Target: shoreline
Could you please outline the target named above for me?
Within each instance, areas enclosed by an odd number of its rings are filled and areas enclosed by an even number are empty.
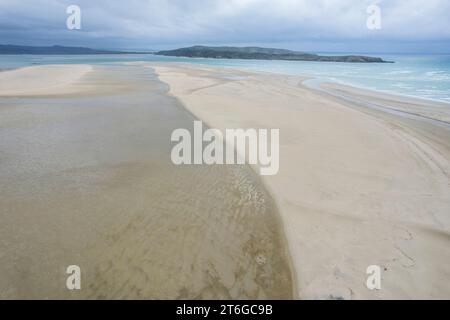
[[[358,90],[362,90],[376,93],[388,96],[393,96],[399,98],[403,98],[417,100],[421,100],[425,103],[438,103],[448,105],[450,108],[450,100],[446,100],[433,98],[429,98],[421,96],[416,95],[397,92],[389,90],[378,89],[350,83],[347,83],[344,81],[337,80],[333,82],[332,81],[324,80],[323,83],[333,84],[344,87],[348,87],[353,88]]]
[[[289,88],[286,92],[287,95],[296,95],[292,90],[299,90],[308,92],[308,95],[312,95],[316,96],[312,101],[319,99],[320,95],[309,90],[299,85],[303,81],[301,77],[286,76],[275,74],[270,74],[259,72],[253,72],[246,70],[231,70],[231,68],[220,68],[208,66],[198,66],[183,64],[178,65],[157,63],[159,64],[148,64],[152,67],[155,68],[161,79],[170,85],[172,94],[180,99],[188,110],[189,110],[198,118],[206,122],[216,128],[223,129],[224,126],[232,127],[236,127],[236,118],[244,129],[248,121],[252,122],[248,116],[249,112],[239,111],[234,105],[240,103],[236,100],[229,97],[230,94],[240,95],[239,82],[248,89],[252,80],[255,82],[257,77],[266,78],[272,78],[271,83],[282,82],[291,83]],[[291,256],[295,261],[295,271],[296,275],[299,279],[296,285],[299,289],[297,297],[310,299],[337,297],[350,298],[386,298],[409,297],[415,297],[430,298],[425,288],[419,288],[419,292],[412,293],[406,296],[403,287],[407,287],[408,283],[401,280],[400,272],[404,272],[402,265],[394,262],[392,264],[394,269],[398,275],[399,279],[391,279],[394,283],[397,282],[396,286],[400,286],[401,291],[392,290],[384,295],[376,292],[370,292],[364,288],[364,275],[365,270],[359,269],[359,282],[349,281],[350,294],[341,288],[339,284],[342,280],[334,281],[330,280],[328,284],[324,283],[305,289],[305,279],[312,276],[307,273],[318,273],[313,270],[305,273],[305,263],[300,263],[302,255],[293,245],[296,241],[292,236],[292,231],[286,230],[290,225],[289,221],[296,219],[294,214],[287,214],[290,205],[282,202],[286,202],[277,190],[281,185],[278,188],[271,178],[262,177],[266,187],[273,196],[280,210],[288,241]],[[409,232],[415,235],[420,234],[421,241],[415,241],[415,246],[420,245],[422,241],[431,241],[429,244],[434,243],[435,240],[430,240],[429,235],[421,234],[421,223],[428,228],[430,224],[433,225],[429,218],[419,218],[422,222],[415,226],[414,219],[410,222],[407,211],[401,210],[399,212],[400,217],[394,218],[391,223],[389,220],[383,222],[386,217],[382,218],[379,222],[375,222],[372,218],[366,220],[378,226],[366,230],[370,238],[374,236],[378,233],[384,234],[391,239],[385,244],[376,246],[375,254],[379,255],[379,259],[383,259],[383,256],[395,256],[398,254],[404,257],[402,252],[406,251],[400,247],[406,244],[399,245],[396,239],[398,231],[395,226],[398,224],[403,226],[399,230],[404,228],[409,229]],[[387,128],[385,123],[389,119],[377,119],[370,115],[363,115],[360,110],[350,110],[343,112],[349,115],[356,115],[357,118],[371,124],[371,126],[375,125],[374,130],[388,134],[387,138],[396,140],[395,144],[405,145],[401,148],[410,148],[406,145],[413,140],[402,140],[396,136],[391,136],[390,129]],[[356,278],[354,267],[345,263],[338,269],[342,277]],[[320,102],[326,105],[334,104],[336,108],[342,108],[345,102],[334,103],[332,97],[324,97],[325,101]],[[441,197],[448,195],[448,186],[445,185],[445,177],[441,181],[441,187],[437,194],[441,193]],[[232,81],[223,74],[239,74],[244,79]],[[446,219],[443,214],[448,206],[444,199],[439,215],[440,219]],[[259,101],[261,110],[269,108],[263,98],[255,98],[255,101]],[[245,100],[255,97],[257,91],[253,90],[240,98]],[[437,232],[443,232],[448,235],[449,225],[448,218],[443,228],[438,228]],[[408,176],[399,177],[399,182],[407,184]],[[230,100],[226,103],[222,103],[220,107],[213,106],[223,99]],[[262,78],[257,86],[263,86],[262,91],[270,89],[263,89],[266,84]],[[439,160],[443,160],[444,166],[448,167],[448,157]],[[322,272],[321,277],[327,278],[331,275],[327,272]],[[254,116],[258,107],[256,103],[252,108]],[[420,279],[421,286],[427,285],[425,279]],[[414,255],[421,255],[419,250],[413,249]],[[229,105],[231,110],[225,111],[225,105]],[[393,261],[400,260],[403,258],[393,258]],[[234,121],[229,118],[234,113]],[[368,237],[359,233],[361,238]],[[232,87],[237,93],[231,93]],[[362,210],[363,221],[366,219]],[[342,252],[342,248],[337,247],[337,250]],[[377,170],[378,165],[371,168]],[[367,180],[368,185],[374,184]],[[383,254],[384,249],[389,253]],[[411,152],[411,150],[406,149],[405,152]],[[393,195],[385,194],[389,198]],[[391,252],[390,245],[395,252]],[[408,271],[411,275],[416,273]],[[245,103],[248,109],[249,103]],[[344,243],[350,241],[344,239]],[[345,269],[345,272],[339,269],[340,268]],[[445,169],[444,174],[449,171]],[[342,264],[335,261],[337,265]],[[358,248],[357,252],[362,253]],[[228,113],[228,118],[224,113]],[[378,146],[383,148],[383,144]],[[357,153],[359,149],[353,151]],[[436,206],[441,206],[437,202]],[[314,203],[309,205],[314,207]],[[449,254],[447,249],[445,254]],[[343,217],[347,215],[342,213]],[[303,108],[307,108],[306,104]],[[364,148],[363,144],[360,148]],[[406,201],[404,205],[408,205]],[[377,228],[377,232],[373,231]],[[442,246],[441,242],[438,246]],[[214,110],[208,110],[210,108]]]
[[[450,126],[450,104],[443,101],[422,98],[392,93],[388,93],[383,91],[361,88],[353,86],[330,82],[322,82],[315,79],[307,79],[302,84],[314,90],[322,91],[327,94],[345,100],[351,103],[363,105],[367,108],[371,108],[378,109],[384,112],[391,112],[404,117],[413,116],[424,121],[430,121],[436,125],[441,125]],[[387,106],[386,103],[376,103],[376,100],[380,100],[396,102],[393,106]],[[397,107],[400,104],[404,104],[402,108]],[[436,114],[429,114],[434,110]],[[421,106],[420,110],[416,106]],[[364,99],[357,99],[361,97]],[[369,101],[374,100],[375,102]]]
[[[296,75],[273,71],[256,70],[249,68],[236,66],[220,65],[213,65],[201,63],[197,66],[202,67],[223,68],[231,70],[278,75],[282,75],[288,77],[296,77],[320,81],[321,83],[351,88],[388,96],[422,101],[424,103],[435,103],[448,105],[450,108],[450,100],[431,98],[413,94],[399,92],[391,89],[379,89],[346,81],[341,79],[330,79],[322,78],[322,76],[316,75],[300,74]],[[44,63],[32,64],[2,69],[0,67],[0,73],[34,67],[61,66],[73,66],[90,65],[93,67],[98,66],[102,66],[102,64],[92,63],[81,63],[70,64]],[[130,65],[143,63],[150,64],[196,65],[188,61],[179,62],[177,61],[143,61],[112,62],[118,64]],[[222,60],[218,59],[197,57],[185,58],[196,61],[194,60],[201,60],[210,61],[211,59],[216,60]],[[267,61],[275,61],[273,60],[241,60],[244,61],[258,61],[262,62]],[[294,63],[300,61],[279,60],[282,62],[290,62]],[[159,56],[152,53],[148,53],[139,55],[150,55]],[[24,54],[22,55],[36,56],[40,56],[40,55],[30,54]],[[105,56],[115,56],[118,54],[105,54]],[[74,57],[81,56],[92,56],[90,55],[73,55]],[[165,56],[161,56],[168,58],[175,58],[177,57]],[[227,61],[236,59],[223,59]],[[7,55],[10,56],[15,56],[18,54]],[[317,63],[327,63],[326,62],[314,62]],[[94,56],[102,56],[103,54]],[[60,55],[64,57],[68,55]]]

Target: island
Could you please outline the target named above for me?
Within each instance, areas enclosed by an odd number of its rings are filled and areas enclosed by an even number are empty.
[[[386,61],[379,57],[375,57],[356,55],[330,56],[326,56],[309,53],[293,51],[285,49],[281,49],[254,47],[231,47],[223,46],[219,47],[203,46],[191,46],[193,47],[182,48],[171,50],[159,51],[155,53],[156,55],[180,57],[199,58],[231,59],[274,60],[301,61],[343,62],[352,63],[393,63],[390,61]]]

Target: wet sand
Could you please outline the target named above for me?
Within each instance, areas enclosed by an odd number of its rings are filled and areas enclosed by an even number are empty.
[[[255,174],[246,166],[174,166],[170,160],[170,135],[175,128],[192,128],[194,117],[174,98],[167,95],[168,86],[160,82],[150,68],[130,66],[95,66],[68,80],[66,84],[71,90],[42,85],[40,89],[27,91],[10,83],[8,91],[0,97],[0,299],[69,299],[73,298],[104,299],[134,298],[141,299],[199,299],[292,298],[293,291],[287,251],[275,204]],[[81,266],[81,291],[68,291],[65,286],[67,265]],[[42,67],[38,67],[43,83],[47,77]],[[62,76],[59,71],[50,78]]]

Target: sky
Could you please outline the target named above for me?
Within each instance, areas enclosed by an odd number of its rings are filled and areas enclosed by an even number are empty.
[[[450,0],[260,0],[129,0],[123,1],[103,0],[0,0],[0,44],[10,44],[44,46],[51,45],[82,46],[103,49],[155,50],[195,45],[217,45],[262,46],[316,52],[445,53],[450,53]],[[78,5],[81,11],[81,29],[69,30],[65,24],[69,15],[66,11],[69,5]],[[368,7],[375,4],[380,10],[379,29],[368,28],[367,20],[375,17]]]

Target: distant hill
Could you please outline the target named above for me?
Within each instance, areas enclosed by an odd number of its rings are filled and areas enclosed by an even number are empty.
[[[323,56],[315,54],[294,51],[283,49],[252,47],[220,47],[198,46],[192,46],[194,47],[183,48],[156,52],[157,55],[182,57],[203,58],[232,59],[247,59],[270,60],[308,61],[342,62],[355,63],[386,63],[390,62],[377,57],[361,56],[357,55],[337,56]]]
[[[81,47],[77,47],[53,46],[41,47],[29,46],[7,45],[0,45],[0,54],[34,54],[38,55],[40,54],[44,55],[61,54],[67,55],[96,54],[123,54],[144,53],[142,52],[134,52],[116,51],[100,50],[88,48]]]

